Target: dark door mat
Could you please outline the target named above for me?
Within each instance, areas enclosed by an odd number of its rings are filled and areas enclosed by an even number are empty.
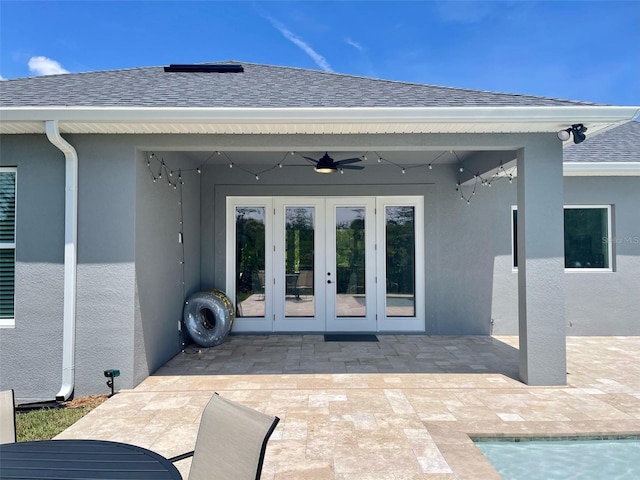
[[[324,342],[378,342],[377,336],[373,334],[324,334]]]

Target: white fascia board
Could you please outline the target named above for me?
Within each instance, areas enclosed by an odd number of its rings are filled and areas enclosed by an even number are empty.
[[[563,169],[564,176],[640,176],[640,162],[564,162]]]
[[[159,123],[202,122],[269,123],[273,124],[286,123],[350,122],[357,123],[392,123],[396,122],[498,124],[509,122],[525,121],[532,125],[541,124],[551,124],[550,131],[574,123],[623,123],[640,115],[640,107],[594,106],[584,106],[476,107],[436,107],[414,108],[366,107],[346,108],[228,108],[126,107],[0,107],[0,116],[3,122],[14,122],[57,120],[63,122],[94,122]]]

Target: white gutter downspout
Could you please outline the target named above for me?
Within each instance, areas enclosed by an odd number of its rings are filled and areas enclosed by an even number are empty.
[[[62,382],[60,390],[56,396],[56,401],[64,401],[70,398],[74,391],[75,373],[76,295],[77,240],[77,203],[78,181],[78,156],[74,147],[61,137],[57,120],[49,120],[45,122],[46,135],[50,142],[64,153],[66,161],[65,170],[65,238],[64,261],[64,297],[63,322]]]

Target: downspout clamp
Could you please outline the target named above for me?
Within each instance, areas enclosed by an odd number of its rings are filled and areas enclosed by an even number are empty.
[[[56,396],[56,401],[64,401],[69,399],[74,392],[75,378],[75,343],[76,321],[76,278],[77,256],[77,203],[78,181],[78,156],[74,147],[61,137],[57,120],[46,120],[45,125],[46,135],[50,142],[65,154],[65,238],[64,261],[64,297],[63,320],[62,381],[60,390]]]

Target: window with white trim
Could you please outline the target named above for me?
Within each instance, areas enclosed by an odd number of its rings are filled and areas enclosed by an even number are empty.
[[[611,205],[565,205],[564,210],[564,236],[565,270],[612,270],[612,251],[608,240],[611,236]],[[513,267],[517,269],[517,208],[512,206],[512,235]]]
[[[12,325],[14,316],[15,270],[15,252],[16,248],[15,237],[16,191],[16,177],[17,173],[15,168],[0,167],[0,326]]]

